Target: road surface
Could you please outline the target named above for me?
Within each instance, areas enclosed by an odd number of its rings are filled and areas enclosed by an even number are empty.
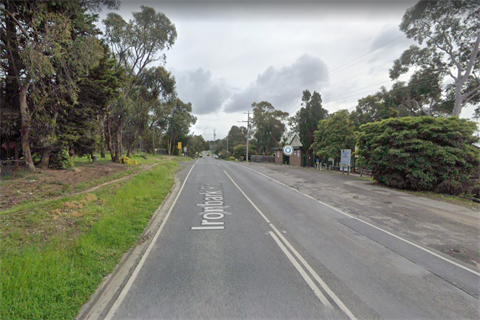
[[[183,170],[180,175],[182,183],[178,198],[139,264],[108,314],[106,319],[300,319],[323,318],[352,319],[479,319],[480,274],[457,260],[414,243],[301,193],[258,172],[234,162],[229,162],[203,157]]]

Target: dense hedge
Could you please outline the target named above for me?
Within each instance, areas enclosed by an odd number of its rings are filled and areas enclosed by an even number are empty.
[[[472,177],[478,177],[480,161],[480,150],[471,144],[479,139],[473,136],[476,129],[476,124],[468,120],[455,117],[447,118],[419,117],[389,118],[379,122],[368,123],[360,127],[360,131],[355,134],[360,157],[373,171],[373,176],[375,180],[386,185],[402,189],[417,190],[426,190],[454,194],[458,194],[472,191],[473,186]]]

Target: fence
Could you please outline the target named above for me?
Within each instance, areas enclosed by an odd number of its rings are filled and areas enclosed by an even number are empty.
[[[251,162],[255,162],[260,163],[260,162],[273,163],[275,162],[275,157],[273,156],[254,155],[253,155],[250,156]]]

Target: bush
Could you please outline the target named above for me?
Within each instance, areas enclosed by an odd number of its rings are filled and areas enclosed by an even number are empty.
[[[69,155],[67,151],[63,149],[57,152],[52,152],[50,156],[49,163],[48,167],[51,169],[55,169],[59,170],[66,169],[70,168],[75,166],[74,165],[73,158]]]
[[[120,163],[125,164],[127,164],[138,165],[138,164],[137,160],[132,160],[128,157],[126,156],[124,156],[119,159]]]
[[[229,159],[231,160],[235,160],[235,157],[231,156]]]
[[[476,129],[476,124],[468,120],[455,117],[447,118],[419,117],[389,118],[380,122],[373,122],[362,125],[356,135],[357,145],[359,149],[359,153],[366,165],[372,168],[373,179],[386,185],[401,189],[435,191],[456,194],[467,192],[472,188],[471,183],[472,178],[478,176],[480,163],[480,151],[471,144],[477,140],[473,135]]]

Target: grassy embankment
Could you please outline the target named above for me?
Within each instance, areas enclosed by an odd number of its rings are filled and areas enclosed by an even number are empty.
[[[162,162],[150,170],[141,173],[128,180],[108,185],[95,191],[48,201],[24,203],[0,212],[0,319],[71,319],[75,317],[80,307],[87,301],[106,275],[110,273],[119,261],[123,253],[133,246],[148,223],[151,216],[166,196],[174,183],[173,173],[180,168],[176,162],[151,157],[143,163]],[[104,182],[104,179],[83,185],[82,189]],[[120,176],[139,169],[130,167]]]

